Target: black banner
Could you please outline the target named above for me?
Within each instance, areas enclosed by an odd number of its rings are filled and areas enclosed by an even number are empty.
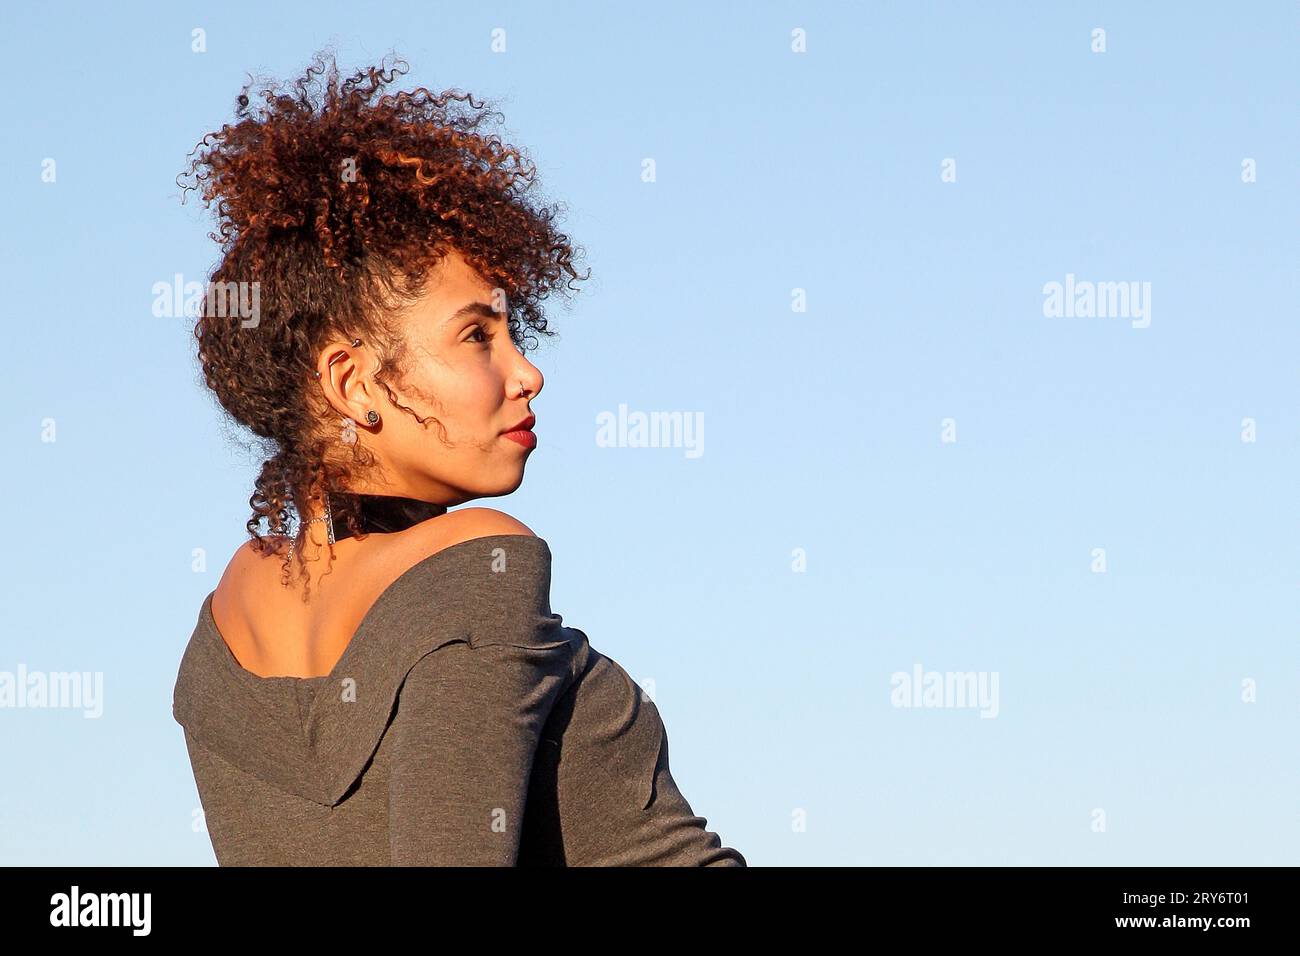
[[[1290,939],[1295,933],[1291,885],[1293,868],[750,868],[725,872],[675,869],[570,870],[564,873],[493,869],[55,868],[9,868],[0,913],[8,940],[46,934],[185,941],[231,933],[262,941],[280,936],[298,943],[312,937],[341,940],[363,932],[368,940],[408,934],[434,922],[489,929],[495,935],[582,927],[592,920],[617,920],[632,930],[653,934],[703,923],[720,933],[778,929],[814,935],[843,928],[864,934],[901,933],[921,944],[944,940],[1069,939],[1096,935],[1180,944],[1197,938],[1228,946],[1265,936]]]

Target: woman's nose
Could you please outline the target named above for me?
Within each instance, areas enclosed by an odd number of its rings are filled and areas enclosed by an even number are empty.
[[[539,369],[525,359],[516,371],[514,378],[525,394],[534,396],[539,393],[544,385],[544,378]]]

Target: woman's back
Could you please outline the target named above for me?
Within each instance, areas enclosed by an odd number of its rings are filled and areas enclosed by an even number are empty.
[[[287,588],[281,583],[282,553],[259,553],[247,542],[233,556],[212,595],[210,614],[219,634],[242,667],[259,676],[314,677],[328,675],[352,639],[365,616],[385,589],[421,558],[466,540],[496,534],[534,534],[524,523],[494,508],[468,507],[425,520],[399,532],[340,539],[333,546],[333,554],[310,563],[310,592],[304,601],[300,584]]]
[[[389,579],[375,570],[367,580],[381,591],[364,609],[330,671],[314,676],[264,676],[241,666],[212,617],[215,591],[206,598],[178,672],[173,715],[183,727],[214,851],[221,865],[746,865],[742,855],[723,845],[681,795],[669,771],[666,733],[654,704],[620,666],[591,647],[585,634],[549,610],[551,552],[544,539],[518,531],[481,534],[439,547]],[[468,509],[430,535],[502,526],[492,509]],[[328,657],[333,635],[306,653],[271,662],[270,674],[287,661]],[[268,646],[270,623],[255,619],[248,650]]]

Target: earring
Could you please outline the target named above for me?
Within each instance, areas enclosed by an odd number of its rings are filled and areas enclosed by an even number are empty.
[[[354,348],[358,347],[362,344],[360,338],[354,338],[350,344]],[[321,374],[319,370],[314,370],[312,375],[315,380],[321,380]],[[342,356],[337,355],[329,361],[328,365],[331,366]]]
[[[377,412],[372,409],[367,412],[366,418],[368,425],[376,425],[379,421],[379,416]]]

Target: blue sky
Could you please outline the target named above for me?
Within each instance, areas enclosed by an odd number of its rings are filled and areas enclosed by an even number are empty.
[[[507,141],[526,147],[594,274],[571,308],[551,313],[561,335],[529,355],[547,377],[525,484],[512,497],[478,502],[514,513],[553,547],[553,607],[653,692],[670,737],[673,775],[695,810],[752,864],[1294,864],[1300,856],[1296,500],[1298,438],[1295,4],[784,4],[395,3],[23,5],[8,11],[0,51],[20,91],[7,103],[0,163],[0,307],[12,346],[0,432],[9,451],[1,670],[101,673],[103,714],[90,720],[74,709],[0,708],[0,863],[212,865],[208,837],[191,826],[198,800],[170,695],[201,602],[241,540],[256,462],[200,387],[186,320],[152,315],[153,283],[206,275],[216,259],[208,214],[173,182],[198,139],[228,120],[246,72],[291,78],[327,43],[349,69],[397,52],[411,64],[399,87],[463,88],[499,102]],[[600,443],[597,421],[619,410],[683,412],[704,423],[702,454]],[[1150,288],[1145,328],[1123,315],[1047,317],[1043,287],[1067,278]],[[997,674],[998,708],[896,706],[894,674]]]

